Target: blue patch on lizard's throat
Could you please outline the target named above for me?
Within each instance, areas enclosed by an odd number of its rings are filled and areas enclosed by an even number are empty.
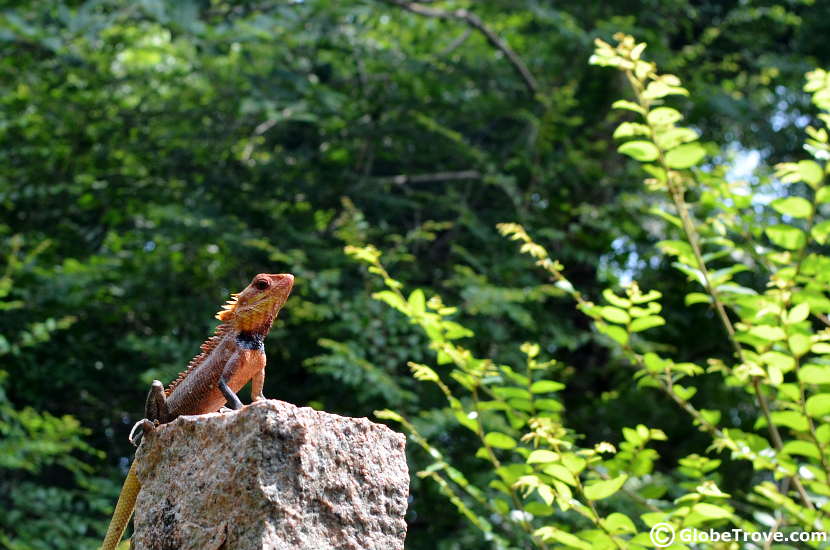
[[[237,336],[236,341],[239,347],[243,349],[264,351],[264,335],[255,332],[243,331]]]

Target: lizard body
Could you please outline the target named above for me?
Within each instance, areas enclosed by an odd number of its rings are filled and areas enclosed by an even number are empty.
[[[262,393],[266,360],[263,341],[293,287],[293,276],[289,274],[258,274],[242,292],[233,296],[216,316],[221,322],[214,335],[202,344],[201,351],[166,389],[158,380],[153,382],[145,406],[145,417],[132,429],[142,428],[144,434],[159,425],[170,422],[180,415],[190,415],[214,412],[227,403],[233,410],[243,406],[236,394],[248,381],[252,381],[252,399],[256,401],[265,399]],[[129,471],[123,486],[101,550],[115,550],[131,517],[140,484],[135,475],[135,461]]]

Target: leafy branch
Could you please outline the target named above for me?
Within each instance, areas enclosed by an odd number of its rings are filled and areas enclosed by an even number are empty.
[[[535,96],[539,91],[539,86],[537,81],[526,65],[515,51],[510,47],[508,43],[487,25],[475,14],[465,9],[459,9],[447,11],[425,6],[421,3],[402,0],[382,0],[389,4],[395,5],[405,10],[422,16],[439,19],[460,21],[479,32],[484,36],[488,43],[503,53],[523,82],[531,96]]]

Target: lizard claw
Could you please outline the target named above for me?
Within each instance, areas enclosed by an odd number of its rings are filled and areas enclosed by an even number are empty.
[[[130,442],[135,446],[138,447],[145,434],[155,429],[156,423],[145,418],[137,422],[132,428],[128,437]]]

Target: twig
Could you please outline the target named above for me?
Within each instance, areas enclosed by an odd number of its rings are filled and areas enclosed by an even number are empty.
[[[443,50],[439,54],[440,57],[445,57],[449,55],[464,43],[470,35],[471,33],[470,29],[465,29],[461,35],[455,39]]]
[[[384,2],[398,6],[410,12],[423,16],[441,19],[461,21],[482,33],[490,44],[504,54],[523,81],[529,92],[534,96],[538,93],[539,87],[535,78],[521,59],[507,43],[491,29],[476,15],[464,9],[459,9],[451,11],[445,11],[425,6],[415,2],[408,2],[404,0],[383,0]]]
[[[254,135],[258,136],[264,134],[279,122],[277,119],[268,119],[255,127],[254,131]]]
[[[252,138],[253,137],[261,136],[267,132],[279,122],[279,120],[273,118],[265,121],[257,125],[254,130]],[[250,140],[243,150],[242,157],[243,161],[250,162],[255,146],[254,140]]]
[[[374,183],[403,185],[409,183],[427,183],[456,180],[474,180],[481,179],[482,174],[475,170],[463,170],[465,171],[445,172],[440,172],[428,174],[423,174],[411,175],[401,174],[393,176],[373,178]]]

